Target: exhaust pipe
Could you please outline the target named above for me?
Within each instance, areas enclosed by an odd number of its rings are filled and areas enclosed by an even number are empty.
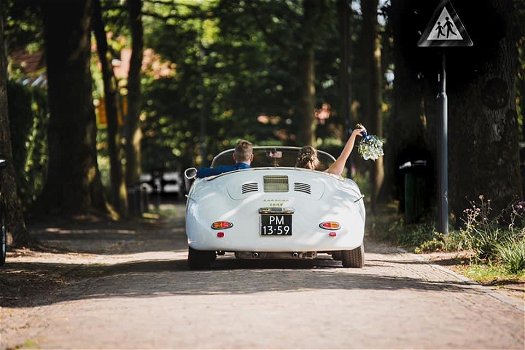
[[[295,258],[299,257],[299,253],[298,252],[294,252],[293,251],[292,256]]]
[[[252,257],[256,258],[259,257],[259,253],[257,252],[253,252],[252,255]]]

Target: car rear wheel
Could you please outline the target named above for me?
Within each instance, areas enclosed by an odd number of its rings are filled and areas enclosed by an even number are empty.
[[[347,250],[341,251],[343,267],[348,268],[362,268],[364,265],[364,243],[363,243],[358,247],[352,250]]]
[[[203,251],[194,249],[190,247],[188,249],[188,265],[190,269],[209,269],[212,261],[216,260],[216,253],[213,251]]]
[[[7,233],[5,215],[3,208],[0,208],[0,227],[1,243],[1,247],[0,266],[1,266],[5,263],[7,252]]]

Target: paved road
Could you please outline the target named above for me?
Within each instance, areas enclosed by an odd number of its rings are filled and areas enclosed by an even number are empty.
[[[448,270],[428,263],[419,256],[369,242],[365,269],[345,269],[329,258],[312,261],[278,262],[241,262],[230,256],[220,257],[211,271],[189,271],[185,264],[186,253],[181,214],[171,227],[150,235],[150,240],[142,242],[150,248],[138,250],[138,237],[117,241],[108,232],[105,244],[123,247],[124,254],[95,253],[61,256],[55,254],[16,258],[27,263],[50,263],[49,258],[60,259],[54,263],[72,267],[63,274],[77,276],[53,295],[15,307],[4,307],[0,312],[0,348],[13,348],[19,346],[49,348],[462,348],[482,348],[521,349],[525,347],[524,308],[523,301],[506,297],[467,281]]]

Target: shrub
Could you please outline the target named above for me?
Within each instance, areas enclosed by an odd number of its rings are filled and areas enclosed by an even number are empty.
[[[416,224],[396,226],[395,230],[398,244],[407,247],[418,247],[423,243],[432,240],[434,236],[435,232],[435,228],[433,224],[423,223],[425,224]]]
[[[445,234],[434,231],[432,239],[422,243],[416,248],[415,253],[434,252],[444,251],[445,252],[460,251],[468,249],[467,244],[466,245],[467,240],[464,232],[460,231],[450,231],[449,234]]]
[[[515,274],[525,269],[525,239],[521,238],[520,240],[515,241],[505,244],[500,244],[496,246],[497,256],[498,254],[499,259],[503,264],[508,272]]]
[[[510,215],[506,215],[509,219],[506,225],[503,225],[504,212],[494,217],[491,212],[490,200],[485,200],[484,195],[479,195],[480,203],[472,203],[472,208],[465,209],[466,219],[464,220],[465,226],[461,231],[466,238],[466,247],[474,252],[474,259],[491,261],[498,258],[497,247],[506,245],[514,239],[518,239],[523,236],[524,229],[515,224],[522,221],[522,214],[519,210],[515,210],[516,205],[511,205]]]
[[[415,253],[434,252],[445,251],[445,244],[443,240],[439,237],[435,237],[431,239],[433,240],[426,241],[421,244],[415,249]]]

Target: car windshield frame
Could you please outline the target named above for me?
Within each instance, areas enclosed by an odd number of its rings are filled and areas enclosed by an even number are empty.
[[[296,160],[300,150],[300,147],[287,146],[254,146],[253,149],[254,159],[250,167],[255,168],[282,167],[295,167]],[[215,156],[211,165],[212,168],[233,164],[233,157],[234,149],[228,149]],[[327,152],[318,150],[318,158],[319,162],[318,167],[314,170],[321,171],[325,171],[329,166],[335,162],[335,158]]]

